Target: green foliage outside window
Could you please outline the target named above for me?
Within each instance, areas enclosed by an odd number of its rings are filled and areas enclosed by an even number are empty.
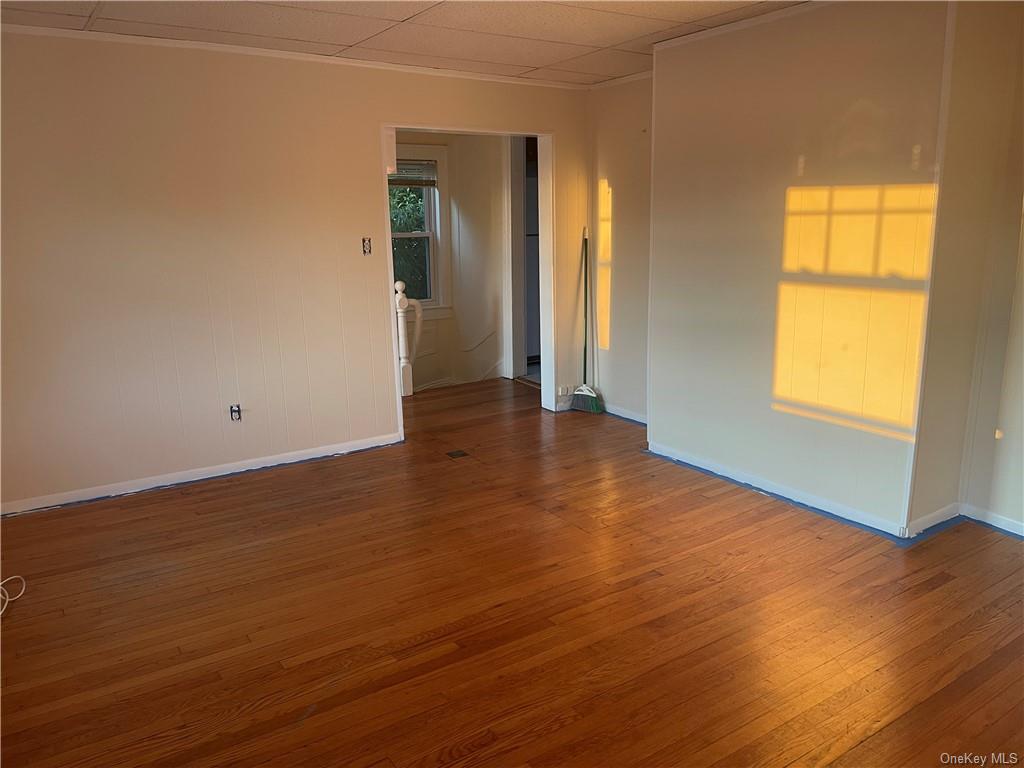
[[[392,232],[412,232],[425,231],[426,227],[424,194],[426,190],[422,187],[408,187],[390,186],[389,191],[389,201]]]

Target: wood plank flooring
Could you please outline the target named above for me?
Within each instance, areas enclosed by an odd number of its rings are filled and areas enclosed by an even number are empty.
[[[646,454],[644,428],[613,417],[542,412],[535,389],[502,380],[418,394],[406,404],[408,441],[401,445],[4,520],[3,571],[28,577],[28,592],[3,618],[3,766],[531,766],[940,766],[942,753],[1024,753],[1024,544],[983,526],[964,522],[904,549],[881,537]]]

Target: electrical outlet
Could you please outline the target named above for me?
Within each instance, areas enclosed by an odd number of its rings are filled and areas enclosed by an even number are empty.
[[[363,255],[370,255],[372,251],[372,247],[371,238],[365,236],[362,240],[362,251]]]
[[[233,404],[229,406],[229,414],[231,421],[241,421],[242,417],[242,412],[240,404]]]

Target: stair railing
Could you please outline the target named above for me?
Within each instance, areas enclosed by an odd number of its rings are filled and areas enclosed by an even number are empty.
[[[422,321],[423,313],[420,301],[407,297],[405,293],[406,284],[400,280],[395,282],[395,301],[398,324],[398,350],[402,384],[402,397],[413,395],[413,379],[412,364],[416,357],[422,329]],[[408,336],[407,314],[410,306],[413,310],[415,319],[412,346],[410,351]]]

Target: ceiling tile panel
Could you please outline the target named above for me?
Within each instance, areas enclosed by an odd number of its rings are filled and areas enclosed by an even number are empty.
[[[13,9],[66,15],[89,16],[96,4],[95,0],[90,1],[78,0],[61,0],[24,2],[20,0],[3,0],[2,9]]]
[[[100,18],[148,23],[324,43],[336,43],[339,47],[356,43],[389,27],[393,22],[385,20],[315,11],[297,7],[268,5],[250,2],[226,2],[212,0],[208,2],[137,2],[104,2],[97,13]]]
[[[319,43],[218,31],[105,19],[97,19],[91,28],[95,31],[165,39],[182,40],[295,52],[325,55],[332,55],[338,51],[339,45],[328,43]]]
[[[347,49],[338,54],[339,57],[367,61],[390,63],[412,66],[497,75],[516,76],[529,71],[529,67],[473,61],[461,59],[377,50],[359,47]]]
[[[756,4],[749,0],[738,2],[727,0],[609,0],[605,2],[598,0],[588,0],[580,2],[572,2],[574,6],[611,11],[623,14],[640,16],[677,22],[698,22],[700,19]]]
[[[668,22],[547,2],[511,2],[462,1],[441,3],[418,15],[414,23],[464,30],[601,47],[610,46],[672,25]]]
[[[51,13],[43,13],[32,11],[9,8],[5,2],[0,9],[0,20],[5,24],[47,27],[52,28],[82,30],[88,20],[88,16],[79,16]]]
[[[91,17],[90,29],[99,32],[297,52],[359,60],[577,84],[592,84],[652,69],[654,44],[800,3],[795,0],[755,2],[749,0],[397,0],[113,0],[2,0],[3,23],[83,30]]]
[[[426,26],[413,23],[402,23],[364,42],[360,47],[433,56],[449,56],[454,52],[460,53],[462,58],[471,60],[534,67],[546,66],[555,62],[592,52],[595,48],[554,42],[529,40],[498,35]]]
[[[705,27],[690,23],[686,23],[668,28],[662,31],[628,41],[614,46],[618,49],[650,54],[653,50],[653,44],[702,31]]]
[[[654,56],[625,51],[605,49],[570,60],[558,62],[555,68],[560,70],[616,77],[634,74],[652,69]]]
[[[403,21],[437,4],[438,0],[413,1],[393,0],[356,0],[352,1],[332,0],[311,0],[313,1],[279,2],[269,2],[268,4],[289,6],[324,12],[338,13],[397,21]]]

